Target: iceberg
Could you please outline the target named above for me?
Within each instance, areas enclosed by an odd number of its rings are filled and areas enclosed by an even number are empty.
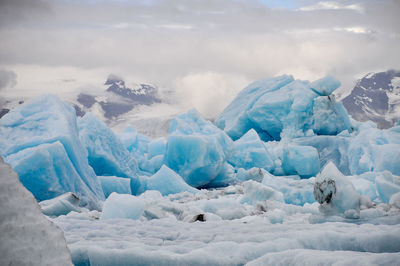
[[[350,121],[350,119],[346,110],[341,102],[336,102],[334,94],[327,96],[321,96],[314,99],[313,104],[313,121],[312,128],[315,134],[320,135],[336,135],[345,130],[353,131],[353,127]]]
[[[320,210],[325,213],[329,214],[338,212],[344,214],[345,217],[350,218],[360,218],[360,196],[355,189],[353,185],[337,168],[331,161],[325,166],[321,172],[316,178],[314,188],[314,194],[315,198],[320,204]]]
[[[105,198],[108,198],[109,195],[114,192],[121,194],[132,194],[131,191],[131,179],[129,178],[125,178],[113,176],[98,176],[100,182],[104,193]]]
[[[277,176],[294,175],[298,175],[304,178],[308,178],[314,176],[319,172],[320,168],[320,156],[318,150],[312,146],[308,146],[296,145],[296,142],[280,141],[281,142],[273,141],[264,143],[270,153],[272,159],[274,163],[274,168],[270,172]]]
[[[72,192],[68,192],[53,199],[42,201],[39,204],[42,210],[42,213],[48,216],[56,216],[65,215],[72,211],[78,212],[82,211],[81,210],[79,206],[79,198],[73,193]]]
[[[276,78],[259,80],[251,84],[241,91],[238,95],[224,110],[216,121],[216,125],[227,133],[231,138],[235,140],[239,138],[252,128],[259,128],[250,119],[247,113],[252,107],[264,94],[271,93],[290,83],[294,80],[292,76],[284,75]],[[262,130],[257,130],[258,132]]]
[[[13,171],[9,165],[5,164],[0,156],[0,233],[1,237],[0,246],[0,265],[72,265],[71,259],[71,255],[67,246],[63,231],[43,215],[38,204],[33,196],[20,182],[17,174]]]
[[[315,136],[303,137],[294,139],[290,142],[294,145],[305,146],[310,146],[316,148],[318,152],[320,163],[322,169],[328,162],[332,161],[338,168],[342,173],[346,175],[350,175],[349,163],[349,159],[348,148],[352,139],[351,136],[340,135],[334,136],[320,135]]]
[[[148,145],[148,158],[150,159],[154,157],[154,156],[163,155],[164,155],[166,147],[166,142],[165,138],[157,138],[159,139],[152,140]]]
[[[385,130],[378,130],[375,125],[371,123],[362,123],[360,126],[358,135],[351,140],[348,150],[349,169],[352,175],[358,175],[363,173],[372,171],[374,172],[389,171],[395,175],[400,175],[400,134],[396,131],[396,127]]]
[[[81,200],[81,204],[89,208],[99,209],[99,201],[105,199],[99,182],[93,170],[88,163],[86,150],[80,142],[76,119],[75,110],[54,95],[48,94],[34,99],[12,110],[0,120],[0,154],[18,173],[21,181],[34,195],[40,201],[53,198],[67,192],[74,192]]]
[[[134,178],[137,174],[137,163],[133,156],[130,156],[128,151],[112,131],[101,121],[92,114],[88,113],[78,120],[79,135],[81,142],[87,150],[89,164],[94,170],[97,175],[102,176],[112,176],[129,177]]]
[[[202,188],[215,188],[224,187],[235,184],[238,182],[237,176],[236,176],[234,167],[228,163],[224,163],[224,164],[221,170],[217,176],[209,183],[205,186]]]
[[[313,177],[308,179],[302,179],[298,176],[275,176],[265,171],[262,171],[263,176],[262,183],[267,186],[273,188],[273,189],[282,193],[285,203],[290,204],[302,206],[307,203],[314,203],[315,201],[313,191],[315,180]]]
[[[219,129],[210,122],[205,120],[195,109],[190,111],[177,117],[171,122],[170,129],[170,134],[168,138],[164,157],[164,161],[167,166],[176,172],[190,185],[194,187],[199,187],[204,186],[211,182],[221,171],[225,162],[231,155],[232,141],[223,131]]]
[[[331,93],[340,86],[340,82],[330,76],[325,77],[312,83],[306,81],[294,80],[292,76],[285,75],[273,78],[261,80],[251,84],[240,92],[234,100],[222,113],[216,121],[217,126],[225,131],[232,139],[236,140],[245,134],[248,130],[253,129],[257,131],[263,141],[279,140],[283,137],[290,138],[305,136],[316,134],[336,134],[346,129],[351,131],[352,127],[346,111],[341,103],[336,102],[332,95],[327,95],[327,93]]]
[[[238,168],[243,168],[247,170],[253,167],[263,168],[269,171],[274,168],[274,163],[272,159],[270,154],[254,129],[251,129],[244,135],[239,139],[234,142],[233,147],[233,152],[232,156],[228,160],[231,164]]]
[[[103,205],[103,209],[100,220],[115,219],[130,219],[135,220],[139,219],[142,215],[144,211],[145,207],[145,202],[141,199],[135,196],[124,194],[120,194],[113,192],[106,200]]]
[[[237,181],[244,182],[248,180],[253,180],[258,182],[262,182],[263,179],[266,172],[264,169],[260,168],[253,167],[253,168],[246,170],[242,168],[239,168],[236,174]]]
[[[298,175],[304,178],[308,178],[315,175],[319,172],[320,168],[320,164],[318,151],[314,147],[308,146],[304,146],[286,145],[283,150],[283,154],[282,167],[286,175]]]
[[[198,192],[198,190],[188,185],[179,175],[169,168],[164,165],[154,175],[146,179],[145,184],[146,190],[156,190],[160,192],[164,196],[171,194],[179,193],[186,191],[194,194]]]
[[[243,203],[247,203],[251,205],[268,200],[273,200],[283,202],[283,195],[281,192],[274,190],[274,189],[263,184],[252,180],[250,180],[243,183],[243,188],[244,196],[241,201]]]
[[[400,176],[393,175],[390,171],[385,171],[378,174],[375,181],[376,183],[376,188],[379,194],[379,195],[383,202],[388,203],[393,195],[400,192]]]

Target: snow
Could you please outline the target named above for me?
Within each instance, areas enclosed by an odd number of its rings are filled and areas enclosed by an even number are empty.
[[[81,204],[90,208],[99,208],[98,201],[104,199],[101,187],[93,170],[88,164],[87,152],[80,141],[74,109],[53,95],[47,94],[32,100],[12,110],[0,120],[0,154],[6,162],[10,163],[20,176],[21,181],[34,195],[39,200],[46,200],[70,191],[75,193],[81,200]]]
[[[1,237],[0,246],[0,265],[72,265],[71,260],[71,255],[67,247],[65,239],[63,235],[63,231],[45,217],[41,212],[40,208],[32,194],[19,182],[17,174],[13,171],[9,165],[5,164],[0,156],[0,233]]]

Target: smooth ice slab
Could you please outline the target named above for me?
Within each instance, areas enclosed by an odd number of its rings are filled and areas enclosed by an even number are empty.
[[[146,180],[146,190],[156,190],[160,192],[163,196],[182,192],[186,191],[194,194],[198,192],[198,190],[188,185],[179,175],[169,168],[167,166],[163,165],[157,173],[147,179]]]

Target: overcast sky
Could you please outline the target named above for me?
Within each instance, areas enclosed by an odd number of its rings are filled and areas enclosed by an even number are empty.
[[[264,0],[182,0],[116,1],[94,0],[54,0],[0,0],[0,89],[2,94],[35,95],[45,92],[62,93],[79,90],[105,90],[103,84],[108,74],[112,73],[124,77],[128,82],[145,82],[176,90],[185,104],[195,107],[208,116],[218,112],[248,83],[263,77],[270,77],[286,73],[292,74],[295,78],[313,80],[328,74],[336,76],[342,83],[343,89],[350,88],[356,80],[369,72],[400,68],[400,0],[339,1],[287,0],[280,1]]]

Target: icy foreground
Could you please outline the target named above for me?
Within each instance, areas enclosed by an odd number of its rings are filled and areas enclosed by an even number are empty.
[[[51,222],[42,214],[39,206],[32,195],[19,181],[17,174],[0,158],[0,234],[1,238],[0,245],[0,265],[71,265],[71,257],[61,230]]]
[[[350,266],[356,260],[363,265],[395,265],[400,259],[400,210],[392,205],[384,205],[371,209],[361,210],[360,220],[346,219],[339,216],[325,216],[318,211],[318,203],[296,206],[276,201],[274,194],[258,193],[258,200],[255,196],[257,190],[264,191],[264,187],[246,188],[246,184],[213,191],[204,190],[195,195],[184,193],[163,197],[155,191],[148,191],[139,197],[121,195],[119,204],[117,197],[113,197],[107,206],[107,200],[102,214],[95,211],[81,214],[75,212],[52,220],[64,230],[68,245],[71,251],[74,264],[79,265],[128,265],[243,265],[247,263],[251,265],[331,265],[337,263]],[[252,197],[254,201],[249,205],[246,197]]]
[[[331,94],[341,83],[329,76],[313,82],[294,80],[290,75],[257,81],[245,88],[223,112],[214,124],[206,120],[195,109],[173,118],[168,138],[153,139],[137,132],[133,126],[127,127],[121,134],[116,134],[91,113],[77,119],[72,109],[53,95],[46,95],[27,103],[5,115],[0,121],[0,153],[19,175],[21,181],[40,202],[42,212],[63,229],[75,265],[214,265],[327,264],[376,264],[391,265],[400,260],[400,125],[384,130],[377,129],[372,123],[360,123],[350,120],[345,109]]]

